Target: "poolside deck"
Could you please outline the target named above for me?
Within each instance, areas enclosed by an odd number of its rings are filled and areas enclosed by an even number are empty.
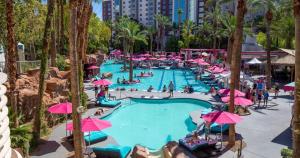
[[[269,108],[256,110],[253,108],[249,108],[252,114],[248,116],[244,116],[242,122],[236,126],[236,132],[242,134],[243,138],[247,145],[242,153],[245,158],[281,158],[280,151],[282,148],[291,146],[291,132],[289,128],[291,116],[291,98],[285,93],[281,93],[279,98],[271,100]],[[39,147],[31,156],[33,158],[43,158],[64,157],[68,157],[73,148],[67,143],[60,141],[65,135],[65,125],[61,124],[55,128],[49,137],[48,141],[41,145]],[[111,91],[110,94],[118,98],[135,97],[139,98],[143,96],[151,96],[159,98],[164,98],[169,96],[169,93],[164,93],[152,92],[152,93],[141,91],[136,92],[122,91],[121,93],[118,91]],[[174,98],[189,98],[200,99],[211,102],[213,104],[220,104],[210,95],[199,93],[188,94],[176,92],[174,94]],[[104,146],[107,144],[118,144],[113,138],[110,137],[106,140],[91,146]],[[222,158],[235,157],[237,153],[229,150],[220,157]],[[83,117],[93,115],[97,108],[92,107],[85,113]],[[94,97],[94,93],[91,89],[87,88],[86,91],[91,101]]]

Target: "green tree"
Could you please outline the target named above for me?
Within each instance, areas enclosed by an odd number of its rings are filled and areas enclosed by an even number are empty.
[[[88,36],[89,40],[88,45],[88,53],[92,53],[99,49],[107,53],[109,48],[109,42],[111,38],[111,30],[107,25],[106,23],[101,21],[96,15],[97,14],[93,14],[91,17],[89,26],[88,31]]]
[[[149,48],[150,54],[154,55],[153,54],[153,44],[154,36],[156,32],[156,29],[153,27],[148,27],[146,31],[148,36],[149,36],[149,43],[148,41],[149,45]]]
[[[182,39],[183,37],[182,41],[179,41],[179,47],[182,48],[189,48],[190,46],[191,41],[193,40],[195,36],[194,37],[193,31],[195,28],[195,24],[191,21],[186,21],[184,24],[182,32]]]
[[[128,44],[130,55],[130,66],[129,77],[129,81],[132,82],[133,80],[133,60],[132,62],[134,47],[136,42],[138,41],[142,41],[145,43],[147,43],[146,33],[142,31],[141,31],[140,27],[137,23],[133,21],[129,21],[126,26],[121,30],[125,31],[120,36],[126,40]]]
[[[157,50],[162,50],[160,51],[164,50],[165,40],[165,35],[166,27],[167,27],[171,25],[171,23],[168,17],[166,16],[160,15],[162,14],[159,14],[155,15],[155,18],[158,24],[158,30],[159,28],[158,33],[159,31],[157,38],[158,36]]]

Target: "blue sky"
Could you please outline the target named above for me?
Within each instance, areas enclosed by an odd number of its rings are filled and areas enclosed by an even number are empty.
[[[102,19],[102,1],[99,2],[101,3],[93,3],[93,12],[96,13],[99,18]]]
[[[101,2],[97,3],[93,3],[93,12],[96,13],[99,18],[102,19],[102,0],[99,1]],[[48,0],[43,0],[41,1],[45,4],[47,1]]]

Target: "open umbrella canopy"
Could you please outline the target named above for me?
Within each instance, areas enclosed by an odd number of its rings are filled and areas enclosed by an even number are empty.
[[[162,57],[156,60],[162,61],[167,60],[167,58]]]
[[[211,71],[213,72],[211,73],[221,73],[225,70],[223,68],[217,67]]]
[[[229,96],[230,94],[230,89],[220,89],[218,92],[219,94],[225,96]],[[237,97],[237,96],[241,97],[245,96],[245,93],[242,92],[238,90],[235,90],[234,92],[234,96]]]
[[[295,82],[290,82],[292,83],[287,84],[283,87],[284,91],[294,91],[295,89]]]
[[[91,70],[95,69],[99,69],[100,67],[93,65],[91,67],[90,65],[87,69]]]
[[[72,103],[68,102],[64,102],[66,103],[59,103],[52,106],[48,108],[48,110],[50,113],[57,114],[68,114],[72,113]]]
[[[218,68],[220,67],[215,65],[213,66],[208,68],[208,70],[212,71],[213,70],[217,68]]]
[[[198,62],[197,64],[201,66],[209,66],[210,64],[204,61],[202,62]]]
[[[102,79],[100,80],[95,81],[92,83],[96,85],[107,86],[112,84],[112,82],[106,79]]]
[[[253,105],[253,102],[251,100],[241,97],[235,97],[234,99],[234,103],[235,105],[239,105],[244,107]],[[222,97],[221,100],[226,103],[228,103],[230,100],[230,96],[226,96],[228,97]]]
[[[254,58],[252,59],[248,62],[246,63],[252,65],[258,64],[262,64],[263,63],[256,58]]]
[[[150,58],[147,59],[149,60],[156,60],[158,59],[154,57],[150,57]]]
[[[101,120],[97,118],[93,118],[87,117],[89,118],[82,119],[81,122],[81,131],[84,132],[98,131],[108,128],[112,126],[110,122],[109,121]],[[67,130],[72,131],[73,129],[73,123],[68,123],[67,126]]]
[[[203,120],[204,120],[211,123],[226,124],[234,124],[240,122],[242,120],[240,116],[236,114],[231,113],[223,111],[215,111],[210,113],[209,113],[203,116],[202,115]]]

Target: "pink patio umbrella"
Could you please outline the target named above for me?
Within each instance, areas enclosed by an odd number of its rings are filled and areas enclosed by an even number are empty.
[[[106,79],[102,79],[100,80],[95,81],[92,83],[96,85],[107,86],[112,84],[112,82]]]
[[[202,62],[197,62],[198,65],[203,66],[209,66],[210,64],[204,61]]]
[[[206,62],[201,58],[197,58],[199,59],[194,59],[194,62],[198,63],[202,62]]]
[[[229,96],[230,94],[230,89],[226,88],[228,89],[220,89],[218,92],[219,94],[225,96]],[[237,97],[237,96],[240,97],[244,97],[245,95],[246,94],[238,90],[235,90],[234,92],[234,96]]]
[[[49,112],[53,114],[65,114],[66,124],[67,122],[67,114],[71,114],[72,112],[72,103],[68,102],[64,102],[66,103],[59,103],[52,106],[47,109],[48,111]],[[66,131],[66,137],[67,135],[67,129]],[[66,125],[67,127],[67,124]]]
[[[90,70],[99,69],[100,67],[93,65],[91,66],[90,66],[86,69]]]
[[[240,116],[236,114],[231,113],[223,111],[216,111],[209,113],[201,117],[207,122],[212,123],[217,123],[221,125],[221,136],[223,140],[222,129],[223,124],[235,124],[241,121],[242,120]],[[221,149],[222,147],[222,140],[221,142]]]
[[[215,69],[216,68],[217,68],[219,67],[215,65],[207,69],[211,71]]]
[[[291,83],[284,85],[283,89],[285,90],[283,91],[294,91],[295,89],[295,82],[291,82]]]
[[[147,59],[149,60],[156,60],[158,59],[154,57],[150,57],[150,58]]]
[[[225,70],[222,68],[216,67],[218,68],[213,69],[212,72],[213,73],[221,73]]]
[[[167,60],[167,58],[162,57],[156,60],[162,61]]]
[[[237,105],[244,107],[250,106],[254,104],[253,103],[251,100],[241,97],[235,97],[234,100],[234,104]],[[221,100],[226,103],[229,103],[230,99],[230,96],[226,96],[228,97],[222,97]]]
[[[189,59],[185,61],[189,62],[195,62],[195,60],[193,59]]]
[[[88,132],[90,133],[92,131],[98,131],[111,127],[112,125],[109,121],[101,120],[97,118],[93,118],[87,117],[89,118],[82,119],[81,122],[81,131],[84,132]],[[67,126],[67,130],[72,131],[73,129],[73,123],[68,123]]]

